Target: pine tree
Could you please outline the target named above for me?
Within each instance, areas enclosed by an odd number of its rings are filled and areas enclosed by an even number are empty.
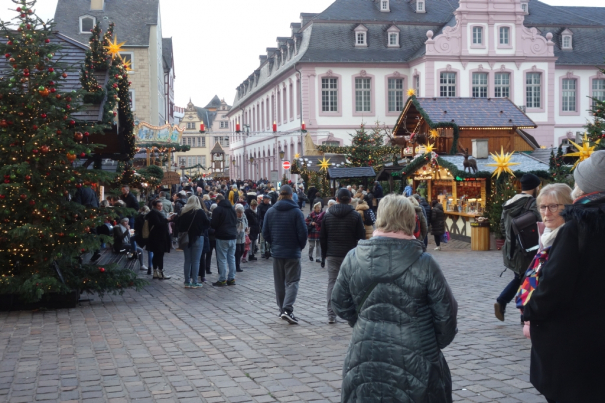
[[[0,52],[4,54],[10,66],[0,80],[0,174],[3,178],[0,190],[0,293],[18,294],[24,301],[37,301],[46,293],[80,290],[100,293],[119,292],[128,287],[141,287],[144,283],[132,271],[81,263],[81,254],[99,250],[100,238],[93,234],[93,229],[102,224],[106,217],[111,218],[120,209],[101,211],[69,201],[71,196],[82,186],[92,186],[107,177],[102,171],[76,168],[72,163],[78,156],[85,157],[91,152],[92,145],[81,143],[87,134],[102,131],[104,127],[76,121],[70,115],[80,108],[82,91],[64,92],[65,79],[74,72],[58,61],[57,54],[62,48],[51,40],[52,23],[42,21],[33,11],[36,0],[12,0],[17,6],[16,24],[0,21],[0,31],[6,42],[0,43]]]
[[[496,239],[503,239],[505,235],[501,233],[500,223],[502,212],[502,206],[509,200],[516,195],[516,191],[511,179],[506,173],[498,179],[492,179],[491,184],[491,192],[486,203],[485,216],[488,217],[490,226],[490,231],[495,234]]]
[[[591,104],[591,113],[594,117],[594,121],[586,126],[587,132],[587,136],[591,145],[596,145],[595,151],[605,149],[605,99],[600,100],[592,97]],[[605,69],[600,69],[601,73],[605,74]]]
[[[549,162],[549,172],[551,173],[552,181],[558,183],[568,183],[569,181],[568,177],[570,173],[570,167],[565,164],[564,160],[564,156],[562,148],[562,145],[559,145],[556,155],[551,149],[551,154]]]

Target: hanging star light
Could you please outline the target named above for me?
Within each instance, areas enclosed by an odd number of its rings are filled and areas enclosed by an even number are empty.
[[[332,165],[329,163],[330,159],[328,157],[327,161],[325,157],[322,158],[324,159],[317,161],[319,162],[318,165],[320,167],[320,171],[322,170],[326,170]]]
[[[407,94],[409,98],[410,97],[416,95],[415,89],[411,88],[407,90]]]
[[[438,138],[439,136],[439,132],[435,129],[431,129],[429,133],[429,137],[434,140]]]
[[[485,164],[488,166],[492,166],[496,167],[495,171],[493,172],[492,176],[497,175],[498,179],[501,173],[508,173],[512,176],[515,176],[513,172],[509,167],[513,165],[518,165],[521,163],[514,163],[510,161],[514,153],[503,153],[503,147],[501,147],[501,154],[499,155],[496,153],[489,153],[496,162],[495,164]]]
[[[296,153],[294,157],[296,158],[294,159],[299,159],[300,158],[300,154],[298,153]]]
[[[579,157],[572,168],[573,171],[579,163],[589,158],[593,152],[600,140],[596,142],[594,146],[591,147],[585,131],[584,136],[582,142],[582,146],[581,146],[570,140],[569,141],[577,148],[578,152],[566,154],[568,156]]]
[[[130,60],[126,60],[122,59],[124,67],[126,71],[131,71],[132,69],[131,61]]]
[[[434,148],[434,144],[435,143],[426,145],[425,149],[425,153],[429,153],[433,152]]]
[[[122,46],[127,42],[118,43],[117,40],[117,35],[116,35],[113,42],[114,43],[110,42],[109,46],[104,46],[107,51],[111,56],[113,61],[115,57],[115,56],[119,56],[119,54],[122,50]]]

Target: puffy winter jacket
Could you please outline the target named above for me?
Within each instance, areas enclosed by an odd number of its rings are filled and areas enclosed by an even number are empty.
[[[237,217],[234,209],[228,200],[225,199],[220,201],[212,213],[211,226],[215,231],[214,235],[217,240],[235,240],[237,237],[237,232],[236,228],[237,222]]]
[[[249,239],[253,240],[257,239],[260,232],[260,225],[258,211],[258,206],[256,210],[249,208],[245,210],[245,214],[248,221],[248,225],[250,229]]]
[[[519,216],[527,211],[531,211],[536,217],[537,221],[542,221],[541,216],[538,211],[536,201],[531,195],[520,193],[509,200],[503,205],[500,225],[501,231],[505,236],[505,243],[502,249],[504,266],[510,269],[516,273],[522,276],[525,272],[532,261],[536,253],[523,254],[512,230],[512,219]],[[526,211],[525,206],[529,196],[533,199],[530,203]]]
[[[417,214],[420,224],[420,229],[421,233],[420,240],[424,240],[424,239],[428,233],[428,226],[427,219],[425,215],[424,210],[421,206],[414,206],[415,208],[416,216]]]
[[[320,239],[322,258],[324,261],[327,256],[338,257],[344,257],[352,249],[356,247],[359,240],[365,239],[365,230],[362,217],[349,204],[335,204],[326,211],[320,233]]]
[[[374,237],[369,240],[360,241],[357,247],[346,255],[331,296],[332,308],[337,315],[348,321],[353,328],[353,332],[343,367],[342,402],[356,402],[439,403],[452,402],[452,385],[450,372],[441,350],[452,342],[457,332],[457,304],[438,265],[432,256],[423,252],[423,244],[417,240],[403,240],[381,237]]]
[[[443,206],[438,202],[432,209],[431,216],[431,225],[432,229],[431,233],[434,235],[440,236],[445,233],[445,215],[443,210]]]
[[[303,213],[295,202],[291,200],[281,200],[268,210],[265,216],[262,231],[263,238],[271,245],[271,254],[274,258],[287,259],[297,259],[301,257],[301,251],[306,246],[307,240],[307,228]]]

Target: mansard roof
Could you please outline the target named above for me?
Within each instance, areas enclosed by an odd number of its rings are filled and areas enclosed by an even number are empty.
[[[164,71],[169,72],[173,65],[173,47],[172,38],[162,38],[162,54]]]
[[[211,100],[205,107],[206,108],[219,108],[221,105],[221,101],[216,94]]]
[[[159,18],[159,0],[133,0],[105,1],[104,10],[90,10],[90,1],[76,0],[58,0],[57,6],[54,17],[55,29],[69,37],[88,45],[90,33],[81,34],[79,27],[79,17],[86,15],[95,17],[97,22],[101,22],[101,26],[104,32],[111,21],[115,23],[114,31],[120,42],[126,41],[126,46],[149,46],[150,25],[157,25]]]

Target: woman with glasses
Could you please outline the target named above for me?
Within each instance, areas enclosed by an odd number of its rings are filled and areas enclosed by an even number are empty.
[[[560,183],[555,183],[544,187],[537,198],[537,204],[539,212],[542,218],[542,222],[538,222],[538,230],[540,234],[540,248],[538,252],[531,263],[516,297],[517,307],[523,311],[523,307],[529,302],[532,294],[532,288],[538,287],[541,267],[548,261],[550,249],[554,242],[559,230],[565,223],[565,218],[561,215],[565,206],[573,203],[572,195],[572,190],[568,185]],[[526,337],[530,339],[530,322],[526,321],[524,324],[523,332]],[[529,282],[530,278],[535,278],[537,283],[530,286]]]

